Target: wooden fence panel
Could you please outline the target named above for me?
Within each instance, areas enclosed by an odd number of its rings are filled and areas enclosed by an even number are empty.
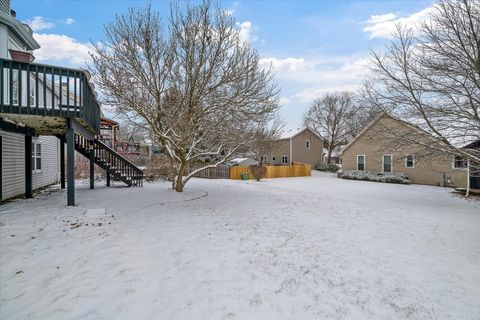
[[[228,179],[229,177],[229,167],[226,165],[221,164],[214,168],[209,168],[198,173],[194,175],[194,177],[212,179]],[[190,164],[190,166],[187,171],[186,169],[185,175],[186,175],[195,170],[204,166],[206,165],[204,164]]]
[[[275,166],[266,166],[266,173],[264,178],[277,178],[290,177],[311,176],[311,165],[305,164],[293,164],[295,165]],[[230,168],[230,179],[239,180],[241,179],[241,174],[248,171],[250,179],[253,179],[253,175],[249,167],[235,166]]]

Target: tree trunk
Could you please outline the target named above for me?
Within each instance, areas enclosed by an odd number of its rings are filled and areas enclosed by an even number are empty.
[[[181,163],[177,173],[175,184],[175,190],[178,192],[182,192],[184,187],[184,182],[183,178],[185,171],[185,169],[188,164],[188,163],[183,162]]]
[[[327,164],[330,164],[331,163],[331,159],[332,151],[333,151],[331,146],[329,146],[328,149],[327,160]]]
[[[178,192],[182,192],[184,187],[185,183],[183,179],[184,178],[185,168],[187,167],[188,163],[182,162],[181,164],[180,162],[178,169],[175,168],[175,175],[172,180],[172,189],[174,189]]]

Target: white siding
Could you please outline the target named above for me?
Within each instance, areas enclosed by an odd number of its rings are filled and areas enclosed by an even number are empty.
[[[33,172],[32,176],[33,180],[33,189],[40,188],[52,184],[59,182],[60,172],[60,156],[59,149],[60,151],[59,139],[54,136],[40,136],[37,138],[33,138],[33,142],[41,143],[41,155],[42,167],[41,172]]]
[[[24,175],[25,167],[24,157],[25,153],[24,135],[7,132],[0,130],[0,134],[2,137],[2,200],[17,196],[25,193],[25,173]]]
[[[2,200],[25,194],[25,176],[24,172],[25,168],[25,141],[24,135],[4,131],[0,130],[0,134],[2,137]],[[32,172],[33,190],[58,182],[60,174],[60,156],[59,152],[60,148],[59,141],[55,136],[40,136],[37,138],[33,137],[33,142],[37,142],[42,144],[42,168],[41,172]]]

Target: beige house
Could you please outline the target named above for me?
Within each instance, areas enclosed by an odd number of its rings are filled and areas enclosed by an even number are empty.
[[[443,186],[466,187],[467,183],[467,163],[463,158],[431,150],[427,154],[424,149],[415,144],[406,142],[400,137],[404,137],[429,144],[435,144],[435,139],[426,133],[420,131],[409,125],[386,114],[382,114],[370,124],[353,140],[342,149],[342,170],[364,170],[374,172],[399,172],[407,174],[412,183]]]
[[[294,162],[309,164],[314,168],[322,162],[323,141],[320,137],[308,128],[301,128],[294,130],[290,130],[286,132],[276,141],[277,146],[273,155],[264,160],[265,163],[273,165],[288,165]]]

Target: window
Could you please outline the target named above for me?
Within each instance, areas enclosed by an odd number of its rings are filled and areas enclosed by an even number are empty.
[[[42,169],[42,165],[41,158],[42,157],[41,150],[41,144],[39,143],[32,143],[32,170],[35,171],[39,171]]]
[[[305,149],[310,149],[310,147],[311,141],[309,140],[305,140]]]
[[[364,171],[365,169],[365,155],[357,155],[357,170],[359,170]]]
[[[277,160],[276,159],[273,155],[272,160],[273,161]]]
[[[12,104],[14,105],[18,105],[18,98],[19,94],[18,89],[18,79],[19,77],[18,70],[12,70]]]
[[[461,169],[466,168],[468,167],[468,163],[466,159],[463,157],[459,156],[455,156],[454,159],[454,168],[457,169]]]
[[[414,155],[407,155],[405,158],[405,167],[408,168],[415,168],[415,162]]]
[[[267,157],[263,156],[260,157],[260,162],[263,164],[267,163]]]
[[[392,155],[383,155],[383,172],[392,172]]]
[[[34,106],[35,104],[35,97],[36,99],[35,90],[35,83],[34,79],[30,79],[30,86],[29,99],[29,103],[28,101],[29,106]]]
[[[288,156],[282,156],[281,159],[281,164],[288,164]]]

